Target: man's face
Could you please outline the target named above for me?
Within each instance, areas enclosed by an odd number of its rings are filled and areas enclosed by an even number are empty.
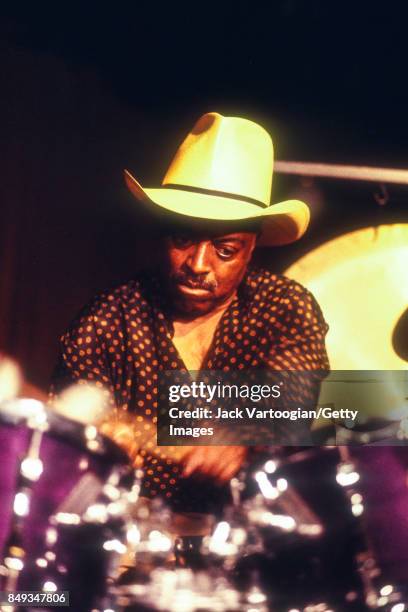
[[[168,278],[171,292],[176,310],[187,315],[199,316],[210,312],[227,301],[234,293],[242,280],[256,243],[256,232],[233,232],[229,233],[223,232],[200,233],[192,231],[188,233],[180,232],[174,234],[166,239],[166,254],[168,266]]]

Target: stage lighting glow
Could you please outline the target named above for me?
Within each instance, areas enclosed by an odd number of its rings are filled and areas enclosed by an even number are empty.
[[[220,521],[217,525],[210,539],[209,544],[209,550],[214,553],[222,556],[233,555],[237,552],[238,548],[236,543],[232,542],[228,542],[231,532],[231,527],[229,523],[225,521]]]
[[[266,472],[260,471],[255,474],[255,478],[257,481],[262,494],[266,499],[275,499],[279,497],[280,493],[278,489],[272,485],[268,478]]]
[[[281,493],[287,490],[288,486],[288,483],[286,479],[284,478],[279,478],[276,483],[276,487],[280,493]]]
[[[115,485],[108,483],[103,487],[103,492],[109,499],[113,501],[117,501],[120,497],[120,491]]]
[[[277,462],[273,460],[269,460],[265,463],[264,467],[264,471],[269,474],[270,474],[274,473],[277,469]]]
[[[352,503],[353,504],[357,504],[362,503],[363,498],[361,494],[359,493],[353,493],[350,498]]]
[[[402,603],[397,603],[399,604],[395,604],[391,609],[390,612],[405,612],[406,608],[406,606]]]
[[[364,507],[363,504],[353,504],[351,509],[354,516],[357,517],[362,515],[364,511]]]
[[[24,564],[22,560],[18,558],[14,557],[7,557],[5,560],[5,564],[7,568],[16,571],[20,571],[24,568]]]
[[[149,540],[148,545],[149,550],[153,552],[166,552],[170,550],[172,546],[172,542],[171,539],[159,531],[157,530],[153,530],[149,533],[148,540]]]
[[[267,523],[271,525],[279,528],[285,531],[293,531],[296,527],[296,521],[291,516],[275,514],[271,513],[267,513],[268,517]]]
[[[231,537],[234,545],[239,547],[240,546],[244,544],[247,538],[247,534],[244,528],[236,528],[232,530],[232,532]]]
[[[297,528],[298,533],[302,535],[313,537],[317,537],[321,535],[322,535],[323,531],[324,531],[322,526],[318,524],[300,524]]]
[[[136,545],[140,542],[141,538],[141,535],[137,525],[132,525],[127,531],[126,536],[128,543],[132,545]]]
[[[393,586],[391,585],[385,585],[380,589],[380,593],[382,596],[386,596],[390,595],[393,591]]]
[[[74,513],[62,512],[58,512],[55,516],[55,518],[56,522],[60,524],[71,525],[79,525],[81,521],[80,517],[78,514]]]
[[[29,509],[29,498],[27,494],[22,492],[20,492],[15,495],[13,508],[16,515],[22,517],[27,516]]]
[[[345,462],[338,466],[336,477],[336,481],[343,487],[350,486],[354,484],[359,481],[360,477],[359,473],[355,470],[355,466],[351,463]]]
[[[266,602],[266,595],[256,587],[254,587],[248,592],[247,596],[247,602],[254,605]]]
[[[51,551],[47,551],[44,556],[45,556],[46,560],[50,562],[54,562],[56,559],[56,555],[55,553]]]
[[[383,606],[387,605],[388,601],[388,597],[379,597],[377,600],[377,604],[379,607],[383,607]]]
[[[231,528],[230,527],[229,523],[225,521],[220,521],[217,525],[212,536],[212,540],[217,543],[222,543],[226,542],[229,536]]]
[[[24,477],[32,481],[37,481],[41,475],[43,471],[43,465],[42,461],[38,458],[30,457],[26,457],[21,464],[21,472]]]
[[[84,520],[87,522],[100,523],[106,523],[108,516],[108,510],[106,505],[101,503],[97,503],[92,505],[88,507],[84,516]]]
[[[111,539],[113,540],[108,540],[104,542],[103,546],[104,550],[111,552],[111,551],[115,552],[119,554],[124,554],[126,551],[126,546],[121,542],[117,539]]]

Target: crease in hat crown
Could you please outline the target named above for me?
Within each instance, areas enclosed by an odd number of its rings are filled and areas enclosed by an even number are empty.
[[[180,146],[175,155],[163,180],[162,185],[182,185],[236,195],[258,201],[262,206],[269,206],[272,186],[273,162],[273,146],[271,137],[266,130],[259,125],[244,118],[232,117],[224,117],[218,113],[212,112],[202,116]]]
[[[179,147],[159,187],[153,188],[144,188],[129,171],[125,170],[125,181],[130,191],[138,201],[174,214],[199,219],[219,221],[234,221],[259,218],[262,222],[262,233],[258,245],[269,246],[290,243],[300,238],[307,229],[310,215],[306,204],[298,200],[289,200],[271,204],[271,198],[274,152],[272,140],[267,131],[255,122],[239,117],[226,117],[211,111],[200,118]]]

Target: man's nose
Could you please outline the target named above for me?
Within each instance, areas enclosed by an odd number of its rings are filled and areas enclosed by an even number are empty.
[[[210,270],[209,257],[209,247],[208,243],[199,243],[192,246],[191,251],[187,259],[187,264],[188,266],[194,274],[199,275],[207,274]]]

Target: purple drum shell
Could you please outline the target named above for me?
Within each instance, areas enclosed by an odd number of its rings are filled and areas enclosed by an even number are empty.
[[[36,567],[35,562],[37,558],[42,557],[47,549],[45,539],[50,517],[54,514],[83,476],[90,475],[103,484],[115,468],[126,462],[124,455],[115,447],[107,442],[106,448],[99,454],[88,450],[84,441],[79,434],[84,428],[78,424],[73,424],[74,436],[72,430],[67,437],[53,430],[51,418],[51,429],[42,435],[39,455],[43,463],[43,471],[39,479],[32,484],[29,514],[22,519],[21,542],[26,553],[25,564],[17,585],[19,589],[31,590],[40,588],[39,582],[45,574]],[[33,430],[23,424],[11,424],[0,419],[0,460],[2,468],[0,474],[0,552],[3,558],[12,525],[14,499],[18,490],[20,463],[27,453],[30,443]],[[64,543],[64,528],[58,527],[60,541],[56,545],[57,554],[65,562],[79,567],[68,567],[68,576],[80,573],[81,557],[71,552],[77,549],[82,551],[80,540],[84,533],[83,528],[71,528],[68,533],[73,545],[69,548]],[[100,563],[105,567],[106,561],[101,553]],[[102,566],[98,574],[104,574]]]
[[[407,447],[389,446],[376,446],[374,447],[356,447],[352,449],[352,456],[358,458],[358,467],[361,479],[356,488],[362,493],[365,510],[363,517],[368,537],[374,551],[376,560],[385,582],[408,584],[408,484],[407,480],[408,452]]]

